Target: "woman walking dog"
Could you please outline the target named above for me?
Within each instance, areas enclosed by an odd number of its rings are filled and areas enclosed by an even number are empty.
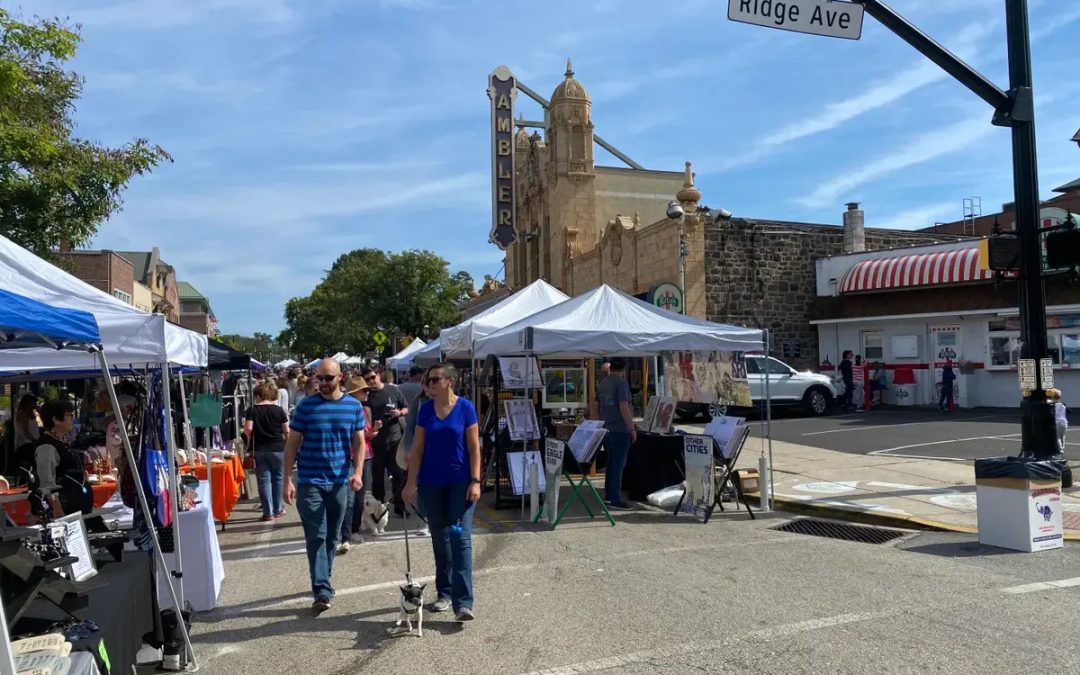
[[[462,622],[474,619],[473,605],[471,529],[475,504],[480,498],[481,457],[477,414],[472,402],[454,393],[457,371],[450,363],[432,367],[425,379],[426,392],[432,397],[423,403],[418,413],[412,448],[408,460],[408,478],[402,495],[406,502],[419,504],[428,521],[436,566],[436,585],[438,597],[429,611],[440,612],[453,608],[456,620]]]

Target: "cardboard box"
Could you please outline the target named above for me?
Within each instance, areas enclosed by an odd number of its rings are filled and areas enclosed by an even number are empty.
[[[1014,478],[985,478],[976,480],[978,529],[980,543],[1019,551],[1030,552],[1063,548],[1062,493],[1060,481],[1030,480]]]
[[[759,471],[756,469],[744,469],[735,471],[741,487],[741,491],[745,494],[758,493],[760,490],[760,482]]]

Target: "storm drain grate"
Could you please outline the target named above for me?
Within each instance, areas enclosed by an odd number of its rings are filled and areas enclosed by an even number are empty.
[[[856,542],[875,544],[883,544],[903,536],[906,532],[807,518],[801,518],[783,524],[770,529],[781,531]]]

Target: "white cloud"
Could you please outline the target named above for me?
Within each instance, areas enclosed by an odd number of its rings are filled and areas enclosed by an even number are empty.
[[[952,221],[958,219],[961,211],[961,201],[954,202],[950,201],[926,205],[891,213],[887,213],[881,218],[874,217],[868,218],[867,227],[883,229],[913,230],[931,226],[943,220]]]
[[[920,59],[908,68],[878,84],[867,89],[856,95],[824,106],[820,111],[806,118],[789,123],[775,132],[761,138],[747,151],[724,164],[725,169],[730,169],[752,163],[769,155],[788,143],[832,130],[860,116],[893,103],[919,89],[944,79],[948,76],[940,67],[925,59]],[[955,53],[962,58],[971,59],[978,53],[978,44],[992,32],[998,22],[980,22],[968,25],[957,34]]]
[[[808,208],[823,208],[854,199],[852,191],[856,188],[893,173],[963,149],[997,131],[1005,132],[990,124],[985,113],[917,137],[889,151],[885,155],[823,182],[807,195],[795,201]]]

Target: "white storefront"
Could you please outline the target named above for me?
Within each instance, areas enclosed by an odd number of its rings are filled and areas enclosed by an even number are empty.
[[[1004,307],[996,309],[962,309],[908,314],[891,310],[875,316],[824,318],[813,321],[818,330],[823,371],[837,366],[844,350],[851,350],[869,362],[884,362],[889,386],[885,403],[893,405],[905,403],[897,400],[894,383],[897,372],[910,368],[916,381],[914,405],[937,403],[943,362],[950,359],[958,376],[954,400],[959,407],[1013,407],[1019,405],[1020,395],[1016,363],[1020,350],[1018,309]],[[988,293],[993,275],[978,268],[978,242],[970,241],[895,250],[850,254],[817,261],[817,292],[819,297],[869,296],[863,300],[879,301],[882,308],[901,308],[917,294],[934,293],[944,287],[963,287],[963,294]],[[1063,390],[1065,401],[1080,400],[1080,302],[1047,307],[1048,346],[1055,365],[1055,385]]]

